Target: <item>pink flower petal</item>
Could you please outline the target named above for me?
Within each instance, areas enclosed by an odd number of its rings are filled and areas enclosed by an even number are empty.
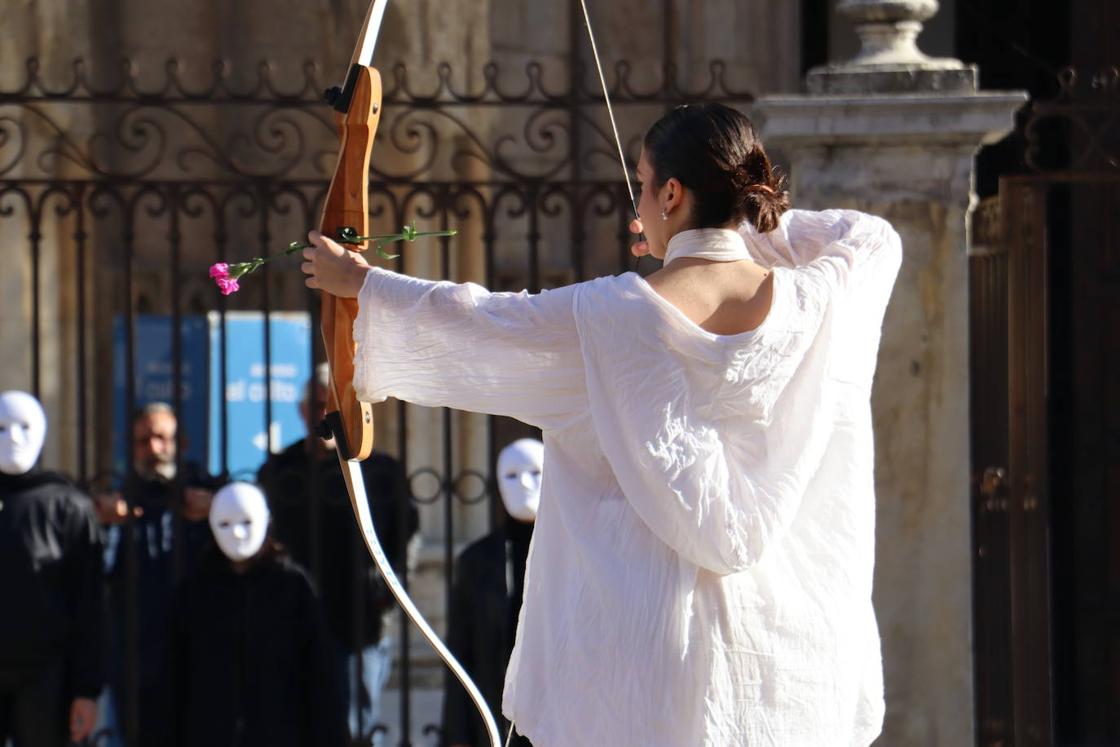
[[[229,267],[227,263],[218,262],[212,265],[209,270],[209,274],[211,278],[217,280],[229,278]]]
[[[227,296],[238,291],[239,289],[239,284],[236,279],[224,278],[216,278],[215,280],[222,294],[223,295]]]

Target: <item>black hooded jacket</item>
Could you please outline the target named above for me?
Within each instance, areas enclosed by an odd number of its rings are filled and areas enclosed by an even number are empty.
[[[356,649],[379,642],[382,635],[382,613],[395,604],[367,553],[351,507],[348,491],[334,451],[309,450],[304,439],[269,457],[258,473],[258,482],[264,487],[271,509],[273,535],[289,549],[294,560],[312,573],[323,600],[329,629],[336,641]],[[404,471],[397,459],[375,451],[361,466],[375,530],[395,570],[401,569],[407,543],[419,527],[418,512],[410,501]]]
[[[102,687],[100,609],[102,588],[102,564],[98,525],[90,499],[65,477],[57,473],[36,470],[16,476],[0,473],[0,603],[4,610],[0,615],[0,669],[6,673],[30,671],[64,658],[67,673],[68,697],[96,698]]]
[[[171,733],[162,743],[170,747],[342,747],[345,741],[345,699],[338,693],[334,653],[328,637],[320,605],[306,573],[282,554],[266,547],[247,569],[238,573],[222,553],[208,548],[196,571],[177,591],[172,608],[164,723]]]
[[[522,598],[526,562],[533,526],[515,521],[507,516],[505,525],[464,548],[455,564],[447,643],[451,651],[472,677],[496,718],[500,717],[506,669],[513,647]],[[442,744],[483,747],[489,743],[482,721],[467,693],[450,672],[445,674],[445,693],[442,716]],[[528,740],[520,736],[512,742],[520,747],[529,746]]]
[[[105,528],[110,633],[108,675],[111,684],[123,692],[130,688],[126,651],[135,645],[142,732],[150,731],[147,697],[159,684],[167,642],[168,617],[173,593],[179,580],[191,572],[212,540],[208,521],[185,521],[180,514],[182,486],[189,485],[217,490],[220,481],[205,483],[195,465],[185,465],[183,482],[154,477],[148,478],[133,474],[124,482],[122,492],[130,507],[141,511],[124,523]]]

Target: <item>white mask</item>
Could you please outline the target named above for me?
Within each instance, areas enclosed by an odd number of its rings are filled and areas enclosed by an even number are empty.
[[[539,508],[544,450],[544,446],[540,441],[533,439],[521,439],[510,444],[501,451],[498,460],[498,488],[507,511],[516,521],[531,522],[535,520]]]
[[[261,548],[266,537],[270,518],[270,512],[263,492],[257,486],[244,482],[234,482],[220,489],[214,496],[209,513],[209,522],[217,544],[222,552],[232,561],[244,561],[254,556]]]
[[[29,394],[18,391],[8,391],[0,394],[0,472],[11,475],[20,475],[30,471],[38,459],[42,449],[46,433],[46,418],[40,403]]]

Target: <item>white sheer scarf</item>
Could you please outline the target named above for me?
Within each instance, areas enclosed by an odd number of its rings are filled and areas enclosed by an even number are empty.
[[[687,257],[692,257],[714,261],[727,262],[751,259],[744,240],[740,233],[732,229],[705,228],[682,231],[674,235],[668,243],[664,263],[667,265],[676,259]]]

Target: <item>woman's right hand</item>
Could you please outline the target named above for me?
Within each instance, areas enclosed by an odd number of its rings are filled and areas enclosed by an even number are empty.
[[[648,243],[641,235],[644,229],[642,223],[638,218],[630,222],[629,228],[630,232],[639,236],[641,240],[631,246],[631,251],[636,257],[640,257],[649,253]]]

